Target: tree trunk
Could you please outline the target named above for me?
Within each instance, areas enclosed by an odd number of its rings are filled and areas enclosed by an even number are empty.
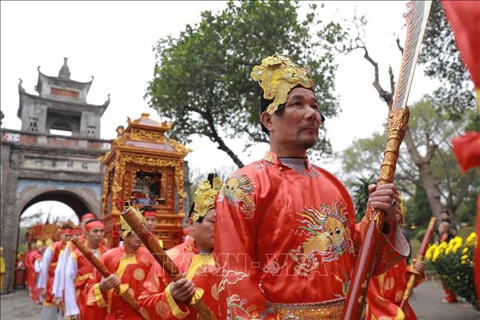
[[[406,144],[408,151],[419,170],[420,175],[422,179],[427,196],[433,215],[439,217],[443,207],[440,200],[441,194],[436,181],[430,173],[430,162],[435,152],[427,152],[428,156],[423,158],[419,153],[415,145],[409,130],[407,128],[404,139],[404,143]]]
[[[227,153],[237,166],[240,168],[244,167],[243,163],[231,149],[227,146],[223,140],[219,135],[215,127],[212,114],[208,111],[206,113],[202,114],[206,120],[210,129],[211,133],[209,137],[213,142],[218,143],[218,149],[223,151]]]

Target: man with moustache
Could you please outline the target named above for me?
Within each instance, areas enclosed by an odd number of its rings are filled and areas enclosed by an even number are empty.
[[[358,247],[367,222],[371,217],[371,212],[367,212],[362,222],[356,226],[354,204],[347,190],[335,176],[310,162],[306,152],[317,144],[319,127],[325,119],[321,113],[322,101],[317,100],[311,73],[284,56],[274,55],[263,60],[261,65],[254,67],[251,76],[253,80],[258,81],[262,90],[260,119],[262,128],[269,136],[270,148],[262,160],[254,162],[234,172],[224,185],[218,197],[216,208],[215,256],[222,271],[218,278],[219,303],[221,318],[250,319],[341,319],[345,300],[351,280]],[[394,184],[370,185],[369,206],[386,211],[385,225],[380,236],[375,269],[375,273],[382,273],[397,261],[401,255],[408,255],[409,247],[394,216],[400,209],[400,198]]]

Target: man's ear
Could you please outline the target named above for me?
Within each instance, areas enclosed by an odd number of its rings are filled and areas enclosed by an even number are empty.
[[[273,128],[272,119],[272,115],[271,115],[265,111],[261,113],[260,119],[262,123],[268,131],[272,131],[270,130]]]
[[[191,217],[187,219],[187,224],[189,228],[189,229],[193,230],[194,228],[194,222],[192,218]]]

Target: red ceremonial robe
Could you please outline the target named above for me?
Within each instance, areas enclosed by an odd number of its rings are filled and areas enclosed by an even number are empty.
[[[139,247],[134,254],[128,254],[125,250],[125,246],[114,248],[103,254],[100,260],[111,273],[115,273],[121,281],[121,293],[128,291],[133,298],[137,300],[141,293],[145,279],[154,261],[149,251],[143,246]],[[114,289],[104,292],[100,291],[99,284],[101,277],[100,273],[95,270],[87,285],[87,304],[106,308],[105,320],[142,320],[143,318],[121,297],[116,294]]]
[[[352,199],[341,182],[327,171],[307,162],[307,167],[298,171],[282,164],[273,152],[267,152],[263,160],[252,163],[237,171],[227,180],[218,196],[216,207],[215,257],[221,271],[218,280],[219,301],[221,318],[250,319],[254,318],[275,319],[279,316],[306,319],[317,319],[321,318],[340,319],[351,278],[357,250],[366,226],[366,217],[359,228],[360,232],[355,230],[355,213]],[[381,274],[399,261],[402,257],[392,246],[398,242],[399,251],[404,255],[408,255],[408,245],[399,228],[391,225],[388,237],[381,235],[374,274]]]
[[[87,258],[81,253],[79,249],[75,248],[75,249],[71,254],[77,265],[77,275],[75,279],[75,286],[77,303],[80,313],[81,319],[91,319],[89,315],[103,312],[99,307],[91,305],[87,307],[86,300],[87,298],[86,285],[89,279],[92,275],[94,270],[93,266]],[[105,246],[99,244],[98,251],[98,258],[100,259],[104,253],[108,250]]]
[[[53,256],[48,267],[48,275],[46,287],[46,296],[44,302],[43,301],[44,306],[54,306],[54,297],[52,292],[55,273],[55,271],[59,257],[66,244],[61,241],[57,241],[52,243],[47,250],[52,250]],[[43,268],[47,266],[42,266]]]
[[[27,278],[26,282],[28,287],[30,291],[30,297],[35,303],[39,302],[40,295],[40,291],[37,287],[36,281],[38,274],[34,268],[35,261],[42,258],[42,254],[36,249],[28,252],[25,257],[25,265],[27,274]]]
[[[398,264],[384,274],[372,278],[367,289],[367,320],[389,319],[396,320],[416,320],[417,318],[412,308],[407,302],[404,307],[405,310],[402,311],[399,306],[401,302],[411,273],[408,272],[409,268],[406,263],[406,259],[402,259]],[[416,286],[425,281],[425,276],[423,273],[420,278],[416,280],[414,286]]]
[[[171,249],[166,252],[178,268],[183,273],[187,273],[186,278],[190,280],[194,283],[196,290],[193,300],[196,301],[200,298],[204,301],[213,313],[220,319],[218,312],[218,293],[216,281],[213,273],[215,272],[215,263],[213,254],[199,254],[197,249],[194,244],[193,238],[188,236],[185,242]],[[147,319],[182,319],[186,320],[191,319],[197,319],[197,310],[190,305],[182,303],[177,305],[170,292],[170,287],[171,279],[159,264],[155,263],[147,277],[144,284],[144,290],[141,295],[138,302],[138,306],[141,313],[148,315]]]

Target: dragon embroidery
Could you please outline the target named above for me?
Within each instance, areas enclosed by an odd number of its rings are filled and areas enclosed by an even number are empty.
[[[296,229],[301,229],[303,235],[307,231],[308,239],[295,250],[290,250],[289,255],[291,259],[297,263],[295,269],[299,275],[306,275],[319,265],[315,258],[315,254],[319,254],[322,258],[322,262],[329,262],[338,260],[339,256],[347,252],[354,253],[354,249],[348,224],[348,218],[343,205],[335,201],[332,206],[323,203],[319,210],[312,208],[304,209],[302,213],[297,213],[300,217],[299,221],[303,224]]]
[[[254,185],[252,181],[248,176],[241,174],[235,174],[227,180],[222,189],[219,196],[218,201],[223,201],[223,198],[226,198],[228,204],[234,207],[238,207],[245,215],[245,218],[248,219],[252,218],[256,209],[256,206],[253,200],[254,189]]]

